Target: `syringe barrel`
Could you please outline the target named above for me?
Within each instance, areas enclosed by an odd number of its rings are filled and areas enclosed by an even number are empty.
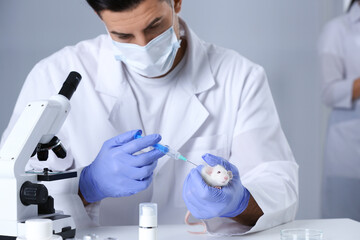
[[[174,159],[179,160],[180,153],[176,151],[175,150],[170,148],[171,147],[165,146],[168,147],[168,153],[166,153],[166,154]]]
[[[166,146],[160,144],[156,144],[151,147],[154,147],[156,149],[157,149],[165,154],[167,154],[169,152],[169,148],[170,147]],[[141,133],[137,132],[139,133],[137,133],[134,135],[134,139],[137,139],[142,138]]]
[[[154,148],[157,149],[168,156],[174,159],[179,160],[179,159],[184,160],[184,158],[180,153],[175,150],[171,148],[167,145],[162,145],[158,143],[158,144],[153,145]],[[136,133],[138,134],[135,134],[134,139],[142,138],[142,137],[140,133]]]
[[[169,148],[168,146],[164,146],[160,144],[156,144],[152,146],[156,149],[157,149],[165,154],[168,154],[169,152]]]

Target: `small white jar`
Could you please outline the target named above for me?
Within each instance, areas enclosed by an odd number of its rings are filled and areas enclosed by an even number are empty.
[[[155,203],[140,203],[139,208],[139,240],[156,240],[157,238],[157,226],[158,228],[157,221],[157,204]]]

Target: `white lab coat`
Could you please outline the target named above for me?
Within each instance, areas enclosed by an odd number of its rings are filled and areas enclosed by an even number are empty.
[[[186,62],[181,71],[176,88],[168,99],[170,108],[164,108],[166,118],[161,128],[162,141],[180,151],[185,156],[198,164],[204,164],[200,156],[206,153],[211,153],[227,159],[238,167],[243,184],[247,187],[261,208],[264,214],[253,228],[245,227],[227,218],[217,218],[206,221],[210,234],[239,234],[262,230],[294,219],[298,203],[298,168],[282,130],[270,91],[264,70],[235,52],[203,42],[182,22],[185,28],[188,44]],[[72,110],[58,135],[64,142],[70,153],[66,160],[50,160],[48,165],[61,169],[81,168],[91,163],[99,151],[104,141],[116,135],[142,126],[136,100],[127,81],[123,65],[114,59],[112,43],[108,35],[102,35],[94,39],[81,42],[75,46],[67,47],[38,63],[30,73],[21,92],[7,131],[11,128],[27,102],[31,100],[47,98],[57,93],[68,73],[74,70],[82,74],[82,80],[71,100]],[[145,191],[130,197],[103,200],[100,204],[92,204],[87,209],[91,217],[96,218],[100,213],[99,222],[104,225],[129,224],[138,224],[138,203],[146,201],[158,202],[159,224],[183,223],[183,218],[187,210],[182,197],[182,190],[184,179],[193,166],[163,157],[156,168],[152,185]],[[57,203],[58,208],[67,209],[67,203]],[[50,191],[58,191],[59,186],[57,182]],[[38,165],[34,160],[32,166]]]
[[[352,101],[352,92],[354,80],[360,77],[360,7],[357,2],[349,12],[331,21],[325,26],[319,41],[319,49],[323,76],[322,93],[323,101],[331,110],[328,123],[328,128],[324,156],[324,163],[322,207],[323,217],[329,218],[340,217],[349,217],[360,221],[360,107],[360,103],[359,99]]]

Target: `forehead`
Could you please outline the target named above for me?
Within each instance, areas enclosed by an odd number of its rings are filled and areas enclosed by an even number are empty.
[[[156,18],[161,17],[168,16],[171,8],[167,1],[151,0],[146,0],[142,2],[135,8],[127,11],[115,12],[109,10],[105,10],[100,13],[100,15],[105,24],[112,30],[118,30],[122,32],[130,32],[136,29],[140,28],[144,28]]]

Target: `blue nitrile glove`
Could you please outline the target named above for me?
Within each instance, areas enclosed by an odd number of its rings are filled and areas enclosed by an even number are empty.
[[[151,184],[153,172],[157,164],[157,160],[165,154],[156,149],[137,155],[131,155],[141,150],[157,143],[161,140],[161,136],[157,134],[150,135],[138,139],[134,139],[134,135],[142,131],[138,130],[133,130],[117,136],[106,141],[103,145],[95,160],[88,166],[83,169],[81,173],[79,184],[80,191],[87,202],[95,202],[107,197],[118,197],[129,196],[146,189]]]
[[[210,154],[206,154],[201,157],[211,166],[220,165],[233,172],[233,179],[225,186],[219,189],[207,185],[202,178],[201,171],[203,165],[199,165],[198,167],[191,170],[186,179],[183,186],[183,198],[187,207],[193,216],[199,219],[208,219],[216,217],[234,217],[242,213],[246,208],[249,202],[250,194],[248,190],[241,183],[238,170],[235,166],[222,158]]]

